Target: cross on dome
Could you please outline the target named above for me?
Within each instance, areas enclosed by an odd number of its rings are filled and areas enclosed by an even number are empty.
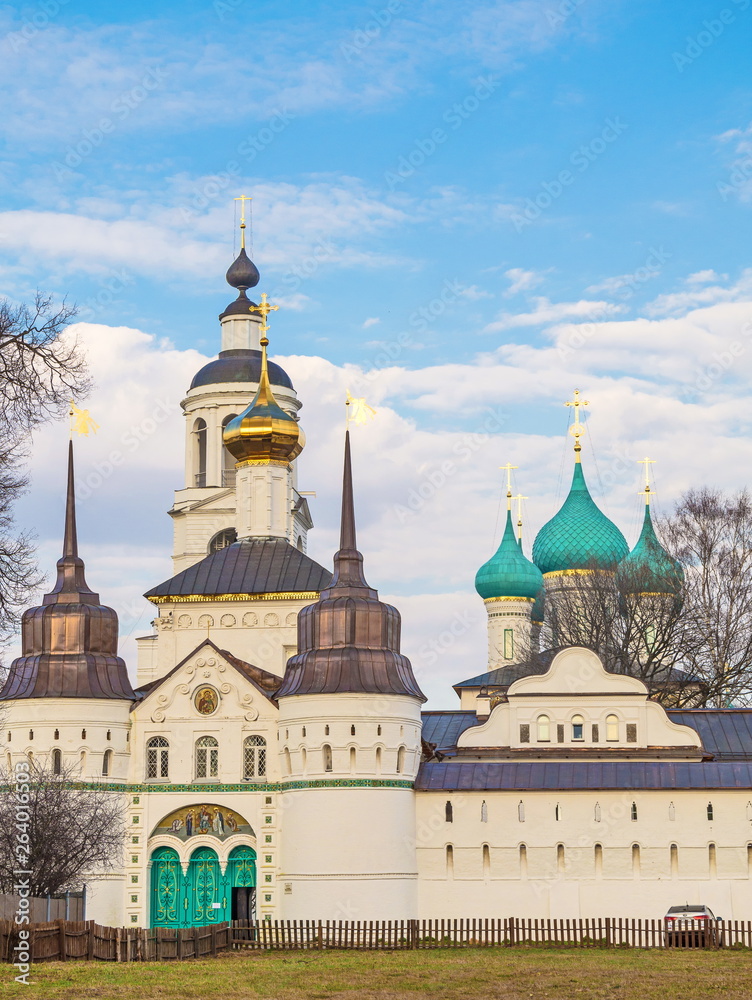
[[[647,457],[639,461],[636,463],[645,466],[645,489],[637,494],[641,496],[645,497],[646,506],[650,504],[650,497],[655,491],[651,489],[650,480],[650,465],[655,463],[655,461]]]
[[[499,467],[501,471],[506,471],[507,475],[507,509],[511,510],[512,491],[511,488],[511,472],[519,468],[520,467],[515,466],[508,462],[506,465]]]
[[[261,294],[261,303],[250,307],[249,311],[253,313],[258,313],[262,315],[261,333],[265,339],[269,329],[269,327],[266,321],[270,312],[279,310],[279,305],[273,305],[269,303],[267,293]]]
[[[566,401],[564,405],[574,407],[574,423],[570,429],[570,434],[574,435],[575,441],[574,450],[579,462],[579,454],[581,450],[580,438],[585,432],[585,426],[580,420],[580,407],[589,406],[589,401],[580,399],[580,389],[574,389],[574,399],[570,401]]]

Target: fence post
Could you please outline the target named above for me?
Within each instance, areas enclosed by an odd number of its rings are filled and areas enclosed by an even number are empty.
[[[323,942],[322,921],[319,919],[317,929],[317,946],[318,950],[322,950],[323,946]]]
[[[58,930],[60,961],[67,961],[66,948],[66,943],[65,920],[58,920]]]
[[[95,922],[91,919],[88,923],[88,960],[93,960],[95,956]]]
[[[611,918],[606,917],[605,920],[605,929],[606,947],[610,947],[612,945]]]

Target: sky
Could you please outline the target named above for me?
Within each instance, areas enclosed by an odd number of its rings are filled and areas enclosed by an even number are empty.
[[[27,302],[37,288],[79,306],[75,335],[87,352],[97,386],[87,402],[101,430],[78,444],[80,537],[91,583],[121,615],[122,651],[135,674],[134,636],[148,632],[153,610],[139,595],[170,573],[172,491],[181,485],[183,454],[181,399],[195,371],[220,348],[217,315],[233,297],[223,276],[238,247],[236,196],[252,195],[252,252],[264,291],[282,307],[272,320],[271,354],[294,378],[308,443],[300,461],[300,488],[317,491],[308,551],[326,566],[336,545],[344,389],[366,397],[378,415],[353,441],[360,537],[370,581],[402,611],[404,647],[434,708],[457,704],[450,685],[484,670],[486,657],[485,612],[472,580],[501,537],[504,463],[517,465],[513,489],[525,495],[525,542],[558,509],[571,477],[570,411],[563,406],[577,386],[590,403],[583,462],[593,495],[634,545],[640,524],[641,457],[653,457],[659,510],[669,511],[684,489],[705,484],[735,491],[749,481],[752,267],[748,249],[752,198],[752,84],[748,73],[752,1],[642,0],[376,0],[373,4],[229,0],[140,3],[41,0],[37,4],[0,6],[0,295]],[[66,428],[57,423],[36,434],[31,453],[31,488],[19,511],[20,524],[37,532],[41,565],[51,572],[60,547]]]

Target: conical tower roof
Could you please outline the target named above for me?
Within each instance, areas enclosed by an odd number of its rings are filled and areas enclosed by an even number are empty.
[[[370,587],[364,577],[362,554],[357,550],[349,432],[346,432],[345,445],[340,547],[334,558],[334,575],[330,586],[321,592],[318,601],[302,610],[298,617],[298,654],[289,659],[282,684],[277,694],[277,699],[294,695],[348,693],[405,695],[426,701],[415,679],[410,662],[400,651],[400,614],[395,608],[380,601],[376,590]]]
[[[581,463],[577,453],[571,489],[558,513],[540,529],[533,545],[533,560],[543,574],[579,569],[600,569],[613,570],[629,551],[627,543],[621,531],[597,506],[590,495],[585,479]]]
[[[479,569],[475,578],[475,587],[480,596],[485,599],[501,597],[513,597],[535,599],[543,585],[542,574],[536,565],[526,558],[516,538],[510,509],[508,510],[505,529],[501,542],[494,556]]]
[[[100,604],[99,596],[86,584],[83,561],[78,554],[74,477],[73,450],[71,441],[68,456],[68,474],[63,554],[57,565],[57,580],[51,592],[44,596],[42,605],[25,611],[22,620],[22,656],[13,661],[0,695],[0,700],[49,697],[67,697],[133,700],[135,696],[128,678],[125,662],[117,655],[118,635],[118,619],[115,610]]]
[[[682,588],[684,577],[683,569],[680,563],[671,557],[661,544],[656,534],[651,515],[649,503],[646,503],[642,530],[636,545],[620,564],[620,572],[624,574],[628,592],[678,595]]]

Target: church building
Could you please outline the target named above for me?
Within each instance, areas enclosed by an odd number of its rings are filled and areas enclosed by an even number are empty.
[[[73,451],[70,447],[64,534],[55,586],[22,621],[22,655],[13,662],[2,691],[2,749],[8,769],[25,756],[60,772],[74,764],[82,782],[107,789],[125,805],[123,864],[89,881],[87,916],[105,925],[188,927],[246,918],[351,920],[480,917],[662,917],[670,905],[702,902],[726,919],[752,919],[752,711],[663,708],[637,677],[608,672],[596,654],[582,647],[540,650],[541,623],[554,613],[578,575],[629,565],[651,575],[650,600],[674,599],[681,571],[659,544],[646,502],[643,530],[634,548],[592,500],[581,461],[579,395],[575,394],[575,446],[571,489],[561,508],[538,533],[529,559],[515,533],[510,500],[500,548],[479,570],[474,584],[488,615],[488,660],[468,665],[456,682],[457,711],[430,711],[400,645],[401,615],[370,584],[356,538],[357,476],[345,435],[340,542],[331,570],[307,556],[307,534],[314,527],[305,491],[299,489],[296,462],[306,443],[297,415],[302,404],[287,373],[267,357],[270,303],[249,298],[261,277],[243,247],[226,274],[238,297],[220,315],[221,351],[194,376],[185,398],[185,476],[173,503],[173,575],[146,592],[155,612],[152,633],[138,640],[138,662],[132,681],[118,650],[118,617],[88,585],[78,540]]]

